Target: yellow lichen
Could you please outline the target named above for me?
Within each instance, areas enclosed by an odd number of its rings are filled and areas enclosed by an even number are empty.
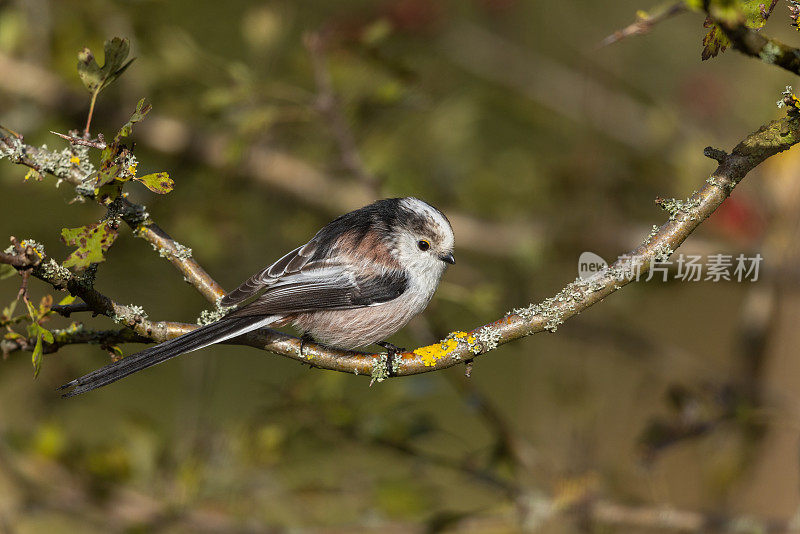
[[[30,245],[34,253],[41,259],[43,259],[43,255],[42,254],[35,245],[35,242],[31,243],[27,240],[22,240],[20,244],[23,248],[27,248]]]
[[[475,338],[467,333],[468,332],[454,332],[446,339],[439,343],[415,349],[413,352],[421,358],[422,362],[425,366],[435,366],[438,361],[450,355],[458,346],[460,341],[464,341],[471,346],[476,342]]]
[[[73,164],[78,165],[80,164],[80,158],[77,156],[72,156],[69,161]]]
[[[460,331],[452,333],[451,337],[461,340],[465,340],[470,346],[476,342],[476,338],[466,332]]]

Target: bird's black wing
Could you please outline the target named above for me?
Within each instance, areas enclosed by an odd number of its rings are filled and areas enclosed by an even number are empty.
[[[356,271],[350,266],[323,261],[309,263],[301,271],[285,275],[268,285],[255,300],[230,314],[231,317],[278,315],[326,309],[343,309],[376,305],[390,301],[398,297],[406,291],[408,284],[407,276],[399,270],[372,269]]]
[[[394,299],[405,291],[408,282],[405,274],[399,269],[366,264],[352,265],[352,259],[339,253],[336,233],[327,231],[328,225],[319,232],[306,244],[292,251],[251,277],[220,300],[221,306],[240,306],[230,315],[237,316],[263,314],[285,314],[319,309],[346,308],[379,304]]]

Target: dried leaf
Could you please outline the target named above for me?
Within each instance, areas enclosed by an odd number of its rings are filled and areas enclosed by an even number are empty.
[[[77,270],[83,270],[92,264],[104,261],[103,253],[112,245],[118,234],[117,230],[111,227],[106,220],[103,222],[71,229],[63,228],[61,238],[65,244],[78,247],[75,251],[71,253],[63,263],[64,267],[73,267]]]
[[[158,172],[135,178],[137,180],[144,184],[147,188],[156,193],[162,194],[166,194],[172,191],[174,187],[174,181],[169,176],[168,172]]]
[[[703,48],[701,53],[701,57],[704,61],[717,56],[719,53],[724,52],[727,47],[731,45],[730,41],[719,26],[713,22],[710,18],[706,18],[703,26],[710,29],[703,38]]]

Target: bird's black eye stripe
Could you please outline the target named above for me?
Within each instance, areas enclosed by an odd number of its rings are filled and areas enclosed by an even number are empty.
[[[424,240],[420,240],[419,242],[418,240],[418,248],[422,251],[426,251],[430,248],[430,244],[428,241]]]

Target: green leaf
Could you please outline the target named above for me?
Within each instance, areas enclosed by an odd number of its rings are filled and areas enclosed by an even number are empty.
[[[28,336],[31,337],[42,337],[46,342],[50,343],[54,343],[54,337],[51,331],[47,330],[38,323],[34,322],[27,326]]]
[[[83,270],[92,264],[104,261],[103,253],[112,245],[118,234],[117,230],[110,227],[107,221],[71,229],[63,228],[61,238],[65,244],[78,247],[75,251],[71,253],[63,263],[64,267],[73,267],[77,270]]]
[[[128,68],[135,58],[126,61],[130,51],[130,45],[128,39],[116,37],[104,43],[104,66],[99,66],[91,50],[87,48],[82,49],[78,54],[78,63],[77,67],[80,78],[90,93],[96,94],[108,86]]]
[[[42,336],[38,336],[32,356],[32,362],[34,370],[34,378],[37,378],[40,371],[43,355],[43,351]]]
[[[119,177],[121,170],[121,164],[115,164],[102,169],[93,174],[93,180],[95,181],[94,190],[95,199],[102,204],[106,205],[120,196],[122,189],[121,182],[126,180]]]
[[[174,187],[174,181],[169,176],[168,172],[158,172],[135,178],[147,187],[147,188],[156,193],[162,194],[166,194],[172,191]]]
[[[95,199],[103,205],[108,205],[120,196],[122,192],[122,183],[118,181],[100,187],[95,190]]]
[[[716,20],[724,20],[735,23],[743,22],[745,26],[751,29],[761,29],[766,23],[767,18],[762,10],[766,3],[762,0],[740,0],[736,2],[718,0],[712,7],[712,14]],[[708,16],[704,22],[704,27],[709,29],[703,39],[703,48],[701,54],[702,59],[706,60],[716,56],[732,44],[719,26]],[[693,8],[693,0],[686,0],[687,7]]]
[[[31,301],[26,300],[25,303],[27,307],[29,316],[32,323],[35,323],[39,317],[36,309],[34,305],[29,302]],[[34,331],[29,331],[29,336],[33,337],[37,333]]]
[[[68,295],[58,302],[58,305],[65,306],[71,304],[75,301],[77,297],[74,295]]]
[[[122,138],[130,135],[134,124],[142,121],[152,108],[152,105],[145,103],[145,99],[143,97],[137,104],[136,109],[128,121],[119,131],[114,140],[115,144],[119,142]]]
[[[105,347],[112,355],[113,361],[117,361],[123,358],[124,354],[121,348],[117,345],[110,345]]]
[[[11,318],[12,317],[18,302],[17,298],[10,303],[10,304],[4,308],[1,315],[7,318]]]
[[[95,179],[95,194],[97,191],[97,189],[101,187],[114,181],[117,177],[117,175],[120,169],[120,165],[116,164],[108,167],[97,172]]]
[[[54,343],[54,336],[52,332],[40,326],[40,331],[43,338],[46,342],[51,344]]]
[[[0,264],[0,280],[8,278],[16,274],[17,270],[10,265],[6,264]]]

